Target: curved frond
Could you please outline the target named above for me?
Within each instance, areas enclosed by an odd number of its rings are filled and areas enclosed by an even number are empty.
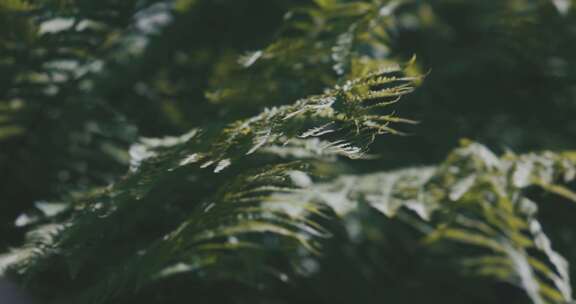
[[[567,260],[554,250],[537,217],[538,205],[525,195],[527,188],[537,186],[575,202],[574,192],[562,185],[574,181],[576,165],[573,153],[556,153],[548,152],[519,155],[509,153],[499,157],[480,144],[467,142],[462,147],[452,152],[445,162],[435,167],[416,168],[358,176],[343,176],[330,183],[315,185],[308,191],[296,195],[291,201],[313,201],[330,206],[338,214],[343,216],[357,209],[360,204],[368,204],[390,218],[398,218],[422,231],[422,241],[429,246],[449,246],[446,254],[454,254],[461,245],[479,249],[473,256],[462,255],[458,258],[468,273],[476,275],[487,276],[517,285],[524,290],[534,303],[564,303],[572,301],[572,291]],[[459,244],[450,248],[450,243]]]

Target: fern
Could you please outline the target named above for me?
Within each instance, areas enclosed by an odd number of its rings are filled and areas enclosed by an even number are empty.
[[[74,206],[77,210],[66,228],[57,234],[51,249],[43,251],[39,258],[48,260],[34,262],[32,270],[43,268],[35,263],[50,264],[53,253],[64,252],[72,275],[81,270],[83,265],[94,258],[94,250],[106,248],[107,240],[112,241],[122,235],[129,236],[141,221],[154,214],[149,212],[168,202],[155,195],[165,181],[188,175],[200,180],[205,179],[212,174],[221,172],[233,164],[267,146],[282,145],[298,137],[321,138],[328,143],[327,149],[348,156],[360,155],[378,134],[396,132],[388,124],[407,121],[390,115],[385,116],[373,115],[374,111],[385,104],[367,106],[364,102],[385,91],[385,97],[395,98],[405,94],[414,78],[405,78],[406,84],[380,90],[373,88],[392,82],[385,73],[398,72],[398,68],[381,70],[350,81],[323,94],[303,99],[292,105],[269,109],[256,117],[234,123],[220,130],[193,131],[164,145],[157,145],[155,150],[140,150],[141,155],[155,155],[147,159],[138,159],[141,165],[133,167],[134,172],[98,196],[86,198],[85,202]],[[292,231],[300,225],[295,219],[291,222],[276,216],[255,221],[242,220],[225,225],[231,218],[258,216],[265,214],[257,205],[236,210],[218,206],[212,209],[197,202],[192,210],[195,214],[207,208],[213,211],[200,217],[196,215],[182,224],[175,232],[178,246],[182,246],[185,241],[179,241],[180,234],[190,226],[195,227],[194,232],[186,235],[192,243],[216,237],[254,232],[271,232],[296,239],[307,248],[313,249],[301,235]],[[266,180],[276,178],[288,170],[281,167],[256,175],[238,186],[242,189],[253,183],[261,183],[260,179]],[[220,203],[227,207],[235,201],[226,198],[234,197],[235,188],[224,193]],[[141,216],[132,212],[144,205],[146,210]],[[278,185],[264,185],[263,191],[276,189]],[[151,256],[158,260],[161,255],[152,250]],[[122,223],[125,214],[130,214],[130,221]],[[164,266],[173,257],[165,257]],[[154,269],[146,277],[151,277],[158,269]],[[212,212],[216,212],[213,220],[208,219]],[[118,270],[112,270],[112,274],[117,275]]]
[[[440,164],[380,172],[380,167],[361,173],[350,165],[353,161],[375,159],[368,149],[380,134],[402,135],[401,125],[417,123],[397,115],[397,103],[424,80],[414,59],[404,64],[392,50],[394,32],[401,21],[396,13],[406,7],[402,1],[314,0],[292,9],[274,32],[274,41],[263,47],[220,46],[201,41],[192,49],[178,41],[183,28],[206,13],[226,14],[209,0],[78,2],[74,1],[0,1],[0,16],[19,26],[18,37],[8,31],[0,31],[1,65],[7,68],[6,85],[0,92],[0,139],[10,144],[0,165],[11,169],[12,163],[3,161],[37,146],[36,136],[53,145],[37,158],[54,163],[46,171],[53,178],[44,192],[49,203],[27,199],[29,210],[20,214],[14,226],[27,232],[23,244],[0,254],[0,274],[21,283],[27,290],[50,303],[130,303],[150,289],[152,294],[179,278],[200,289],[223,282],[235,282],[256,291],[299,288],[323,271],[319,265],[335,245],[347,250],[357,245],[357,238],[374,235],[367,222],[350,225],[352,219],[366,209],[379,213],[378,223],[398,222],[413,230],[403,241],[417,248],[441,270],[458,268],[462,275],[511,284],[523,292],[532,303],[568,303],[574,301],[568,260],[555,250],[540,224],[534,190],[576,202],[573,184],[576,177],[576,157],[574,152],[515,154],[509,151],[500,157],[478,143],[465,141]],[[158,134],[189,129],[180,136],[149,137],[156,118],[163,123]],[[339,244],[338,230],[342,226],[349,230],[351,242]],[[203,84],[188,90],[188,82],[200,79]],[[189,115],[189,100],[199,101],[191,108],[199,112]],[[166,302],[174,300],[167,296],[149,301]],[[77,186],[68,184],[78,176],[83,177]],[[70,166],[77,175],[60,171]],[[281,293],[272,300],[288,301]],[[406,6],[428,7],[416,1]],[[62,138],[57,145],[48,138]],[[381,235],[396,233],[385,228]]]
[[[422,234],[421,239],[429,248],[440,247],[447,255],[459,250],[459,244],[481,249],[471,256],[460,256],[459,261],[467,274],[486,276],[512,283],[525,290],[534,303],[560,303],[571,301],[572,296],[567,261],[553,250],[536,217],[537,205],[525,195],[527,187],[535,185],[573,199],[573,192],[557,183],[572,182],[576,168],[573,153],[558,154],[548,153],[517,155],[509,153],[499,158],[483,146],[473,143],[465,143],[462,147],[454,151],[443,164],[436,167],[415,168],[386,173],[338,177],[334,181],[315,183],[305,172],[319,172],[296,163],[274,166],[240,176],[228,186],[221,187],[217,194],[196,208],[182,224],[136,256],[112,269],[104,284],[88,289],[93,299],[106,300],[120,291],[119,287],[134,288],[149,281],[184,272],[216,276],[241,276],[246,272],[230,273],[230,258],[237,263],[242,251],[254,252],[266,248],[266,238],[252,238],[254,234],[263,236],[269,234],[291,241],[293,245],[301,246],[311,253],[322,251],[322,240],[330,237],[330,232],[312,219],[325,217],[332,212],[343,218],[363,204],[367,204],[391,218],[398,218],[417,228]],[[111,214],[93,223],[101,227],[107,227]],[[65,238],[60,242],[55,242],[57,252],[71,240]],[[286,273],[273,272],[278,280],[286,279]],[[75,225],[90,222],[79,217]],[[101,210],[91,210],[101,217],[105,212]],[[85,240],[89,230],[84,230],[80,236]],[[58,234],[65,235],[71,231],[64,229]],[[74,240],[71,245],[78,246],[81,240]],[[61,252],[73,252],[74,246]],[[261,265],[265,273],[270,271],[265,265]],[[31,266],[23,262],[22,269]],[[69,259],[80,258],[70,254]],[[39,257],[26,257],[33,261]]]
[[[533,186],[541,186],[546,190],[563,196],[575,202],[574,192],[560,185],[573,181],[576,167],[573,153],[557,154],[549,152],[537,154],[516,155],[511,153],[498,157],[481,145],[467,142],[460,148],[451,153],[445,162],[435,167],[414,168],[362,176],[343,176],[330,183],[313,186],[308,192],[294,194],[294,198],[286,199],[284,195],[280,194],[287,201],[306,201],[331,206],[338,215],[343,216],[357,209],[359,204],[368,204],[390,218],[397,217],[421,231],[422,239],[429,251],[436,246],[445,246],[449,243],[458,243],[480,249],[478,253],[470,257],[460,256],[459,261],[469,274],[488,276],[514,284],[525,290],[534,303],[563,303],[572,301],[572,292],[569,275],[568,262],[558,253],[552,249],[551,244],[536,217],[538,206],[526,196],[526,188]],[[458,246],[445,250],[447,255],[460,251]]]
[[[388,53],[389,31],[394,23],[391,15],[398,4],[393,1],[358,1],[354,2],[340,1],[314,1],[314,6],[297,8],[286,14],[284,24],[278,32],[276,41],[262,49],[246,53],[240,57],[225,55],[220,61],[210,81],[214,88],[208,90],[207,97],[212,102],[225,105],[233,110],[243,111],[242,102],[248,100],[258,105],[284,104],[285,97],[296,98],[303,93],[308,94],[313,93],[315,88],[330,86],[345,76],[356,78],[372,71],[375,66],[383,66],[396,65],[395,61],[381,55]],[[406,72],[413,77],[419,75],[416,65],[412,65]],[[388,77],[392,80],[400,75],[391,73]]]

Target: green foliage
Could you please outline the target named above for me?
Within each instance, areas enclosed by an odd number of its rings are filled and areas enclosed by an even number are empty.
[[[108,183],[123,171],[128,158],[125,150],[136,137],[136,128],[126,121],[125,117],[114,110],[96,92],[101,83],[102,56],[111,49],[104,42],[120,30],[108,20],[99,23],[97,16],[73,19],[69,7],[63,4],[56,6],[51,1],[28,4],[24,1],[3,1],[3,12],[12,26],[3,27],[2,31],[7,38],[0,43],[2,55],[2,84],[0,88],[0,103],[4,117],[2,131],[2,155],[0,159],[0,169],[7,178],[0,188],[7,202],[2,207],[2,224],[0,228],[0,235],[12,229],[6,225],[6,221],[32,205],[33,200],[54,199],[60,192],[87,188]],[[118,11],[116,6],[108,7],[102,6],[101,11]],[[82,12],[88,8],[77,7]],[[96,10],[88,14],[98,14]],[[3,239],[1,246],[6,246]]]
[[[313,190],[296,195],[291,201],[314,201],[331,206],[341,217],[358,208],[358,204],[366,203],[391,218],[398,217],[422,232],[422,241],[427,247],[444,246],[441,250],[446,254],[453,254],[462,250],[462,246],[450,246],[445,243],[455,242],[480,249],[470,256],[464,252],[458,255],[465,271],[475,275],[485,275],[517,285],[524,289],[534,303],[563,303],[573,300],[567,261],[551,248],[550,242],[537,219],[537,205],[524,194],[528,187],[537,185],[576,202],[574,193],[558,184],[573,181],[576,173],[574,154],[556,154],[549,152],[538,154],[516,155],[509,153],[500,158],[481,145],[474,143],[468,143],[451,153],[446,161],[435,167],[414,168],[397,171],[359,176],[343,176],[331,183],[314,186]]]
[[[226,57],[218,63],[215,73],[210,82],[215,88],[207,92],[207,98],[213,102],[224,103],[233,111],[244,111],[242,101],[248,100],[257,105],[267,105],[283,103],[287,97],[293,99],[305,94],[311,94],[320,87],[332,86],[343,75],[358,77],[370,71],[375,66],[386,64],[395,64],[394,60],[387,60],[382,54],[388,53],[387,43],[389,39],[387,29],[391,13],[397,5],[393,2],[383,1],[360,1],[356,2],[336,1],[316,1],[317,6],[296,9],[285,15],[285,22],[278,32],[276,41],[263,49],[247,53],[237,60],[237,56]]]
[[[74,211],[70,222],[57,233],[52,243],[46,244],[39,257],[30,258],[16,251],[14,255],[24,256],[23,267],[25,274],[58,264],[52,261],[64,258],[73,277],[77,276],[94,260],[97,250],[107,251],[115,243],[136,233],[140,224],[160,219],[159,212],[168,204],[183,205],[181,194],[171,199],[165,196],[167,183],[179,183],[180,178],[216,181],[212,174],[219,173],[243,158],[248,158],[261,148],[273,145],[282,145],[294,138],[321,138],[324,142],[323,150],[350,157],[359,157],[378,134],[396,132],[388,124],[407,121],[391,115],[373,115],[374,111],[392,103],[412,89],[411,84],[416,78],[386,76],[401,71],[395,67],[378,70],[361,78],[353,79],[323,94],[302,99],[292,105],[269,109],[255,117],[230,124],[220,130],[192,131],[179,138],[154,141],[148,139],[148,145],[134,147],[133,172],[101,194],[84,198],[82,203],[73,205]],[[295,228],[308,232],[314,231],[314,225],[303,218],[285,219],[287,214],[281,210],[272,213],[249,195],[268,192],[283,186],[287,182],[273,182],[297,167],[287,164],[278,164],[266,170],[242,176],[229,187],[216,188],[212,185],[205,185],[204,193],[221,193],[214,198],[198,197],[181,208],[191,215],[181,218],[178,226],[164,224],[154,229],[158,233],[169,227],[175,229],[159,240],[152,236],[150,248],[140,248],[142,262],[132,265],[136,248],[131,248],[122,253],[125,265],[105,271],[96,281],[104,281],[107,288],[118,286],[137,286],[135,282],[147,282],[180,255],[202,267],[204,263],[216,263],[218,259],[214,252],[230,247],[221,248],[222,238],[245,234],[269,232],[294,239],[310,250],[314,247]],[[92,297],[104,301],[115,292],[98,288]],[[204,249],[212,254],[204,257]],[[167,221],[174,211],[168,211]],[[392,98],[392,102],[381,101]],[[309,210],[318,209],[310,205]],[[394,82],[395,86],[385,86]]]
[[[557,86],[552,80],[570,83],[572,52],[551,50],[539,40],[524,40],[538,24],[552,20],[543,33],[559,32],[561,37],[544,40],[575,50],[564,38],[573,36],[574,8],[561,1],[480,2],[466,5],[459,1],[320,0],[295,2],[277,0],[77,1],[9,1],[0,1],[0,23],[12,25],[11,30],[0,29],[0,79],[0,172],[9,176],[0,186],[3,202],[0,220],[0,275],[13,280],[44,303],[167,303],[189,301],[216,303],[378,303],[383,302],[572,303],[576,236],[569,225],[555,223],[560,209],[571,215],[576,202],[576,153],[564,139],[572,130],[537,128],[542,134],[564,133],[551,146],[567,152],[512,153],[498,155],[483,145],[466,139],[442,161],[437,156],[452,146],[462,120],[464,133],[490,139],[493,133],[471,132],[478,120],[458,109],[464,95],[472,100],[466,106],[494,108],[477,102],[487,86],[495,104],[517,101],[516,91],[500,89],[516,79],[495,78],[488,64],[482,77],[473,74],[496,53],[496,67],[521,79],[523,70],[513,72],[521,63],[556,58],[557,65],[544,64],[528,68],[546,82],[540,87],[560,104],[549,111],[554,115],[573,109],[569,85]],[[427,134],[451,127],[441,139],[406,136],[387,136],[381,149],[379,135],[398,135],[417,122],[398,113],[416,113],[424,120],[444,122],[417,130]],[[527,142],[550,139],[546,136],[510,138],[507,127],[500,132],[498,144],[522,149]],[[453,42],[462,43],[461,38],[480,39],[478,58],[453,52]],[[407,98],[415,105],[436,97],[425,115],[400,99]],[[478,8],[478,19],[467,19],[469,8]],[[421,66],[432,69],[431,77],[424,79]],[[246,16],[266,15],[261,21],[245,20]],[[495,129],[494,117],[486,115],[486,124]],[[468,89],[477,76],[481,84]],[[435,164],[416,165],[433,158]],[[523,82],[517,88],[533,90]],[[513,57],[515,46],[522,58]],[[390,170],[406,163],[408,168]]]

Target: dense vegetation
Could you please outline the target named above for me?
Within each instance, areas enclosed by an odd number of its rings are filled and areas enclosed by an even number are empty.
[[[570,0],[299,0],[0,0],[0,276],[43,303],[573,303],[576,269],[576,118],[576,7]]]

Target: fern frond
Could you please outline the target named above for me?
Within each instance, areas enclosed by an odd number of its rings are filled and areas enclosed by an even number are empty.
[[[537,218],[537,204],[526,196],[526,188],[540,185],[544,190],[558,194],[575,202],[573,192],[560,184],[573,181],[576,164],[570,153],[558,154],[550,152],[517,155],[509,153],[499,158],[485,147],[475,143],[466,142],[461,148],[455,150],[444,163],[435,167],[415,168],[386,173],[379,173],[362,176],[343,176],[327,184],[314,185],[309,191],[296,195],[291,201],[313,201],[330,206],[339,216],[345,216],[358,208],[360,204],[366,203],[390,218],[398,218],[422,231],[423,242],[431,247],[455,243],[481,250],[477,256],[467,257],[463,255],[459,257],[469,273],[490,277],[516,285],[523,289],[534,303],[564,303],[572,301],[572,292],[568,268],[568,261],[552,248],[550,239],[545,235]],[[447,255],[459,251],[457,246],[447,250]]]
[[[159,139],[144,139],[140,145],[133,147],[132,173],[99,195],[87,198],[82,202],[73,204],[76,211],[63,230],[58,232],[53,241],[47,244],[32,259],[33,263],[24,262],[14,265],[15,272],[22,272],[30,279],[59,259],[64,259],[73,277],[85,267],[94,261],[94,251],[104,250],[119,238],[127,237],[151,216],[159,216],[152,210],[160,210],[169,205],[166,198],[157,195],[165,192],[165,181],[177,181],[185,176],[189,179],[217,181],[214,173],[226,174],[229,168],[241,167],[242,162],[249,161],[255,152],[276,146],[282,146],[302,137],[324,141],[323,153],[351,156],[361,155],[377,135],[394,129],[388,126],[394,120],[391,115],[380,119],[373,108],[363,105],[363,98],[355,93],[360,87],[371,92],[379,92],[378,87],[367,87],[366,83],[388,84],[387,78],[378,73],[351,81],[327,91],[323,94],[301,99],[290,105],[268,109],[257,116],[236,122],[220,129],[194,130],[180,137]],[[297,167],[287,164],[274,166],[260,172],[241,176],[238,182],[218,190],[221,194],[211,199],[207,196],[199,196],[191,200],[191,205],[183,208],[190,215],[182,217],[178,228],[174,223],[166,226],[175,229],[163,240],[149,239],[145,249],[130,249],[125,262],[101,274],[107,280],[122,280],[116,284],[96,288],[93,300],[113,298],[118,291],[104,292],[101,288],[127,285],[136,288],[166,270],[178,255],[203,255],[201,247],[211,254],[214,247],[219,251],[223,239],[253,234],[271,234],[292,240],[310,251],[315,251],[314,239],[326,235],[322,228],[308,219],[310,214],[319,214],[321,207],[304,201],[300,205],[278,199],[262,205],[260,200],[272,192],[293,192],[289,176]],[[151,252],[140,259],[144,263],[140,267],[127,260],[134,258],[135,251]],[[206,185],[205,193],[210,193],[219,188],[215,185]],[[26,265],[35,265],[28,271]],[[134,267],[143,268],[134,273]],[[334,132],[324,132],[330,127]],[[134,211],[143,207],[143,212]],[[251,243],[243,241],[242,246]],[[207,256],[211,261],[215,256]]]
[[[276,104],[285,104],[285,97],[296,97],[303,92],[311,94],[322,88],[338,82],[343,83],[351,79],[355,79],[374,71],[375,66],[393,66],[396,61],[383,55],[389,40],[387,33],[393,23],[392,13],[397,5],[392,1],[358,1],[352,2],[318,2],[313,6],[297,8],[287,14],[285,22],[275,42],[262,49],[240,56],[239,64],[235,63],[237,57],[227,55],[221,62],[211,81],[213,88],[207,94],[208,99],[217,103],[224,103],[231,108],[239,106],[246,100],[265,105]],[[357,96],[366,102],[371,97],[380,100],[389,94],[384,89],[367,96]],[[392,70],[381,74],[393,78]],[[375,85],[382,81],[374,78]],[[397,92],[391,92],[390,96],[397,96]],[[394,90],[403,90],[395,85]],[[410,76],[418,76],[410,72]]]

